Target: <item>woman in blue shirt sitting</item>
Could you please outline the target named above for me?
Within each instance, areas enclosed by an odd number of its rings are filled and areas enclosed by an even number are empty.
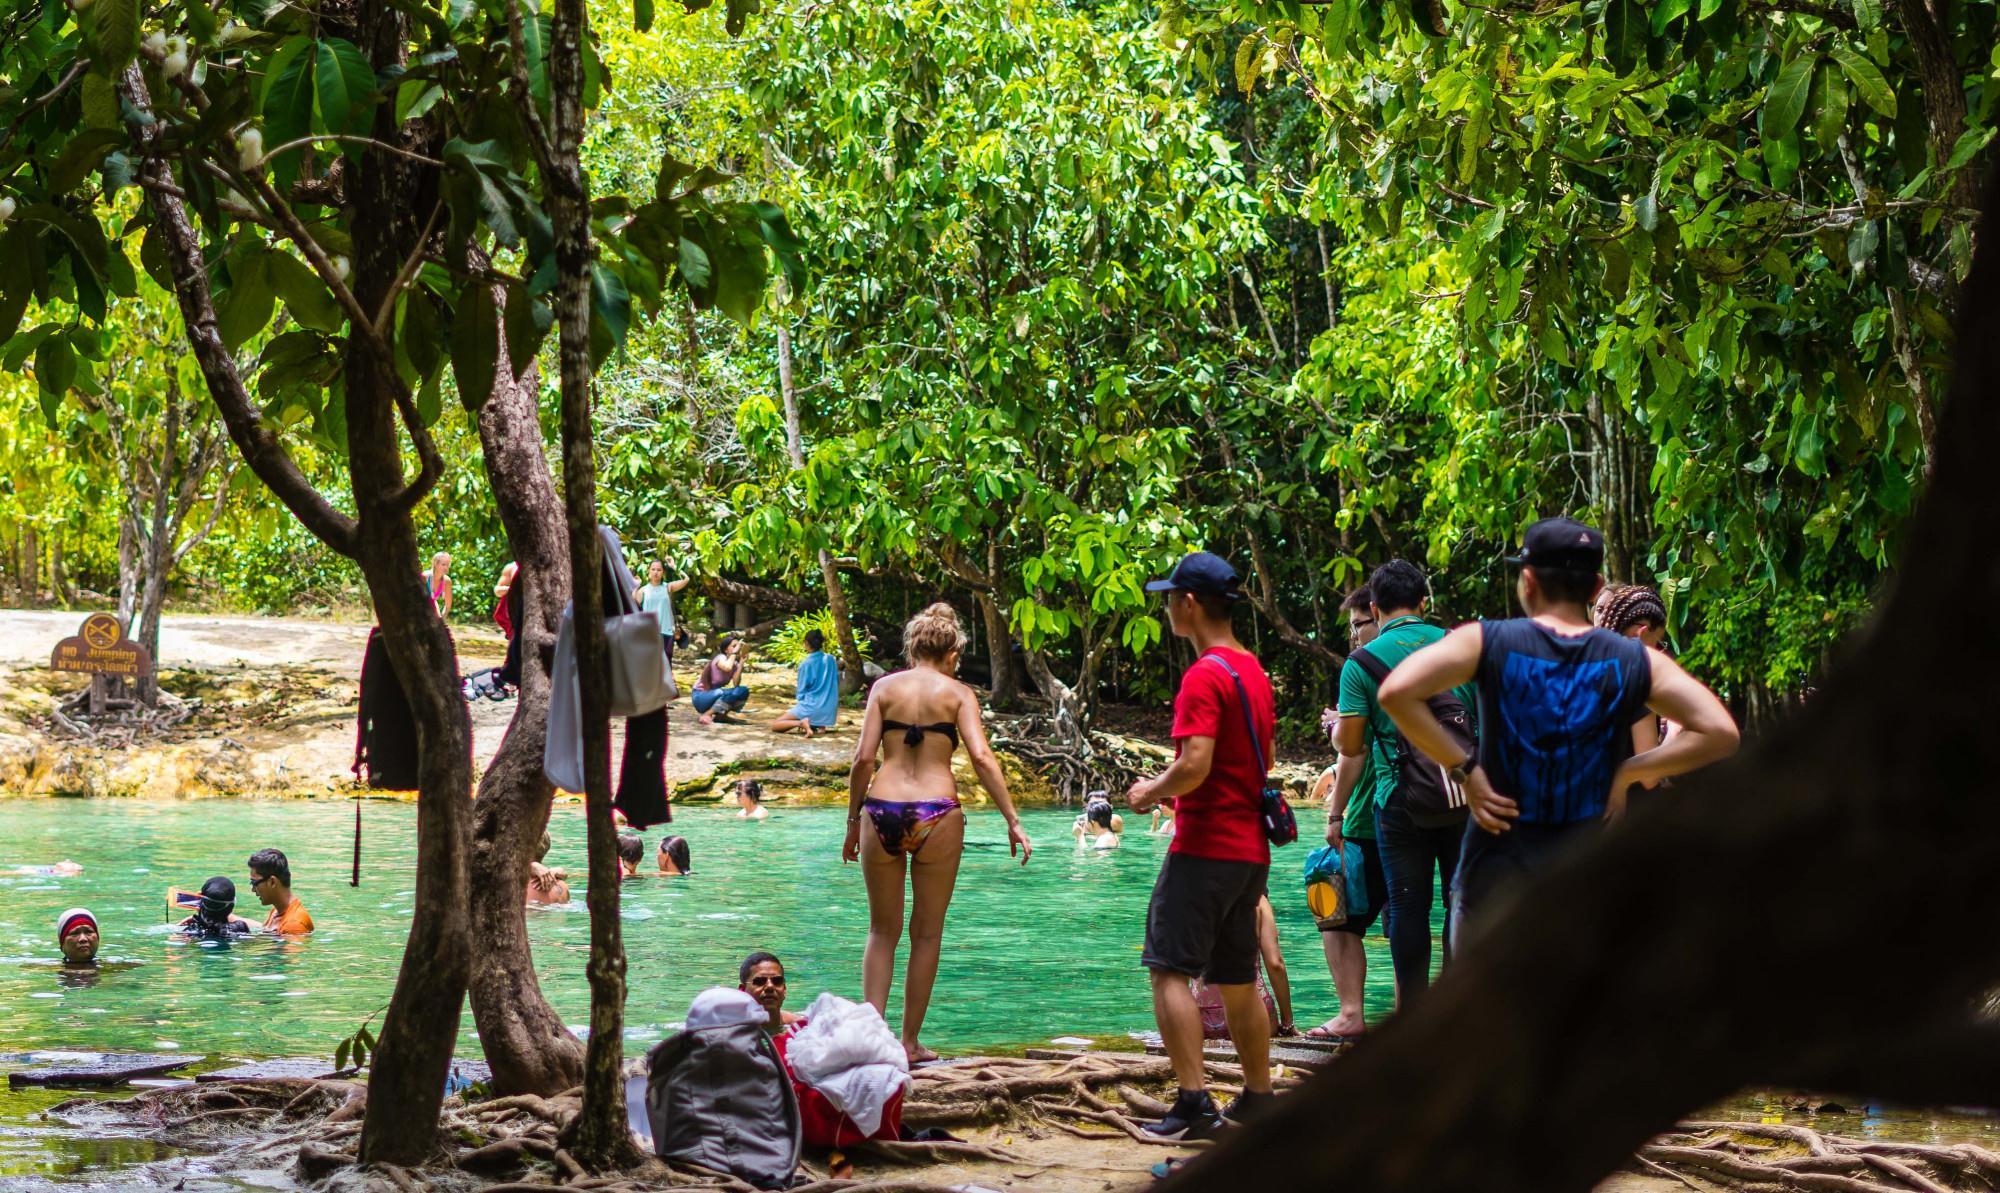
[[[839,693],[839,668],[835,660],[824,651],[824,635],[818,628],[806,631],[804,640],[809,652],[799,665],[796,701],[788,712],[771,723],[771,731],[782,733],[799,728],[808,739],[818,731],[830,729],[836,724]]]

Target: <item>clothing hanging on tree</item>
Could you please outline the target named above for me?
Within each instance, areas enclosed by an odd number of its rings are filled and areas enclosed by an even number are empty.
[[[523,622],[524,594],[527,578],[525,570],[518,570],[502,606],[507,613],[508,646],[504,662],[495,676],[510,686],[518,688],[521,682],[521,656],[522,648],[520,628]]]
[[[651,713],[627,718],[625,739],[617,790],[613,804],[633,828],[641,830],[660,824],[671,823],[672,817],[664,775],[664,760],[669,738],[667,710],[661,709]]]
[[[621,762],[615,805],[636,828],[671,822],[663,767],[669,734],[666,708],[626,719],[626,746]],[[579,680],[573,638],[573,619],[566,610],[558,635],[551,675],[551,694],[544,763],[545,773],[553,785],[570,792],[584,791]],[[623,559],[622,542],[610,527],[598,526],[603,555],[600,576],[600,616],[608,618],[622,614],[637,583]]]
[[[417,734],[409,701],[391,663],[386,644],[379,627],[373,627],[367,642],[361,674],[355,757],[352,771],[372,788],[382,790],[412,791],[418,789],[418,757]]]

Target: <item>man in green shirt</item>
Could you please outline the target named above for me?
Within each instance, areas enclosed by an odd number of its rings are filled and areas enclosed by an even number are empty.
[[[1398,789],[1399,736],[1394,722],[1378,703],[1378,682],[1359,661],[1350,657],[1341,674],[1336,745],[1344,758],[1366,756],[1372,775],[1372,802],[1376,815],[1376,845],[1387,882],[1387,927],[1400,1007],[1406,1007],[1427,988],[1430,976],[1433,893],[1441,891],[1448,902],[1464,832],[1464,813],[1457,813],[1449,823],[1421,822],[1408,810]],[[1361,648],[1391,671],[1414,653],[1445,637],[1447,631],[1423,619],[1430,588],[1422,570],[1399,558],[1381,565],[1370,578],[1377,638]],[[1468,709],[1476,708],[1476,696],[1469,684],[1457,692]]]
[[[1338,924],[1320,924],[1323,949],[1339,1002],[1338,1015],[1306,1033],[1309,1038],[1343,1040],[1360,1035],[1366,1029],[1365,1008],[1366,954],[1362,939],[1386,904],[1386,883],[1376,844],[1376,813],[1371,761],[1364,755],[1343,756],[1320,777],[1314,796],[1325,799],[1328,813],[1326,841],[1342,853],[1345,841],[1353,841],[1362,857],[1368,907],[1359,914],[1351,913]],[[1364,584],[1343,601],[1352,649],[1359,649],[1374,639],[1376,630],[1370,588]]]

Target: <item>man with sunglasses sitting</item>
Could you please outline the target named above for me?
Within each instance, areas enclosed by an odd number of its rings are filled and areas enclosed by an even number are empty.
[[[304,935],[314,931],[313,921],[302,901],[292,891],[289,864],[285,853],[273,848],[264,848],[252,854],[247,863],[250,875],[250,889],[261,903],[270,909],[263,924],[264,931],[287,935]]]

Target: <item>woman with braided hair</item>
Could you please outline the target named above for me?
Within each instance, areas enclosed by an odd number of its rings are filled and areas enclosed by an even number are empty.
[[[1599,626],[1625,637],[1638,637],[1649,647],[1660,649],[1665,639],[1666,612],[1662,598],[1653,588],[1637,585],[1608,586],[1596,605],[1595,612]]]
[[[1638,585],[1607,585],[1594,605],[1593,614],[1598,625],[1623,637],[1638,638],[1648,647],[1664,650],[1666,615],[1663,599],[1654,588]],[[1679,726],[1648,713],[1632,727],[1634,753],[1641,753],[1662,743],[1678,731]],[[1626,808],[1626,792],[1614,792],[1606,819],[1616,819]]]

